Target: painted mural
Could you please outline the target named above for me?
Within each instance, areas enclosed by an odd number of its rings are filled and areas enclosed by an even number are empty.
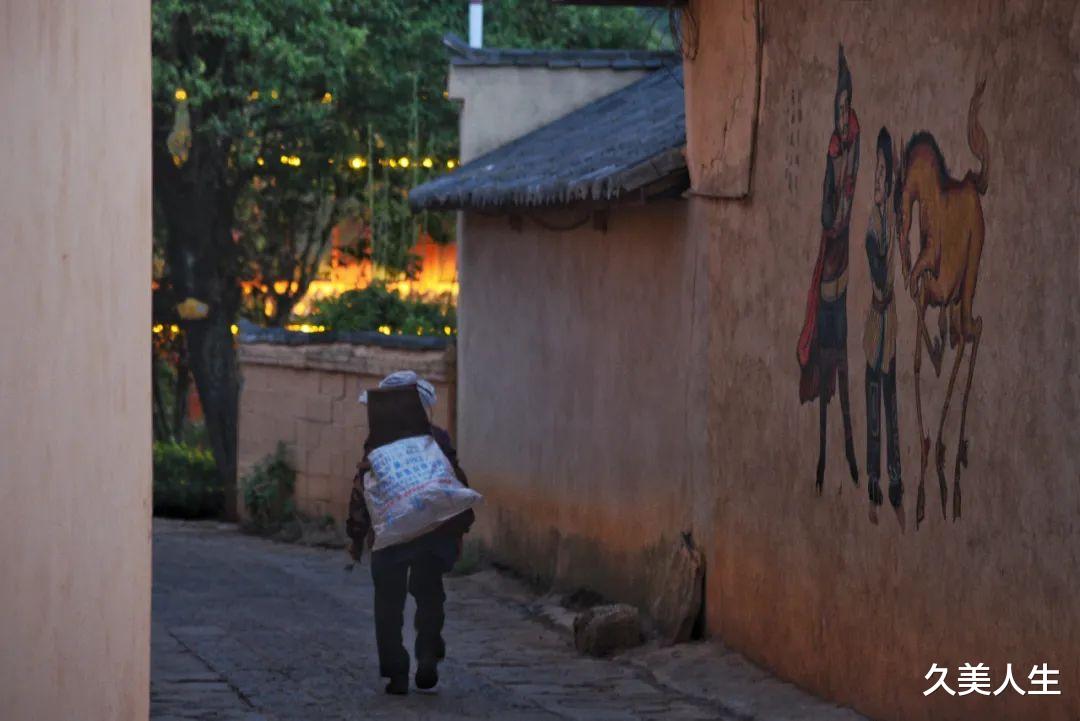
[[[936,375],[940,376],[946,339],[955,354],[937,430],[935,458],[943,517],[947,512],[948,491],[945,473],[946,449],[942,439],[958,375],[969,342],[971,350],[963,396],[952,493],[952,519],[961,517],[960,467],[968,464],[968,442],[965,431],[969,397],[982,330],[982,319],[972,313],[985,232],[981,198],[987,191],[989,179],[989,147],[987,137],[979,122],[978,113],[985,82],[977,84],[968,110],[968,144],[980,164],[978,172],[970,171],[959,181],[950,175],[938,143],[929,132],[916,133],[908,142],[900,170],[901,253],[906,285],[916,305],[915,397],[921,444],[920,481],[916,509],[916,523],[923,521],[925,510],[925,476],[928,463],[930,440],[924,425],[920,384],[921,361],[924,342]],[[918,207],[919,251],[913,265],[910,258],[909,237],[916,203]],[[925,319],[927,308],[938,309],[938,336],[931,339]]]
[[[897,381],[897,302],[894,295],[895,258],[899,247],[902,283],[914,302],[915,341],[914,358],[914,399],[919,431],[920,471],[916,508],[916,525],[925,520],[925,479],[930,457],[930,438],[924,416],[921,375],[924,350],[939,378],[947,347],[955,351],[937,427],[934,455],[943,518],[948,516],[949,487],[946,480],[944,430],[967,348],[971,346],[963,392],[951,498],[953,520],[961,518],[960,468],[967,466],[969,447],[965,432],[970,392],[983,322],[972,312],[985,231],[981,201],[989,181],[989,144],[977,117],[985,82],[978,83],[968,109],[968,144],[981,166],[960,179],[952,178],[935,137],[924,130],[913,135],[899,154],[888,127],[881,127],[875,141],[873,200],[866,229],[865,246],[871,289],[862,342],[865,359],[866,467],[871,522],[878,523],[878,509],[887,497],[902,528],[905,524]],[[859,485],[850,404],[847,341],[847,296],[850,223],[859,165],[860,127],[852,102],[853,84],[843,47],[839,47],[832,112],[833,124],[825,163],[819,247],[807,299],[805,319],[796,350],[800,367],[799,402],[818,401],[819,443],[815,485],[819,495],[824,485],[828,407],[834,394],[839,396],[847,465],[852,482]],[[925,316],[930,308],[938,311],[936,335],[931,335]],[[917,220],[918,253],[912,261],[909,237]],[[887,490],[882,491],[882,448],[884,444]]]
[[[898,213],[900,195],[894,172],[898,164],[891,135],[886,127],[881,127],[876,140],[873,204],[868,222],[865,243],[872,292],[863,335],[863,348],[866,360],[865,379],[867,452],[866,459],[871,522],[877,523],[877,510],[884,500],[881,488],[881,432],[884,425],[887,454],[888,494],[890,504],[898,516],[901,526],[905,526],[899,439],[898,405],[896,385],[896,350],[897,316],[893,292],[893,273],[899,234]]]
[[[819,249],[807,301],[806,316],[797,351],[801,370],[799,392],[801,403],[818,400],[819,418],[819,452],[815,486],[820,495],[823,487],[826,461],[827,411],[834,392],[839,395],[845,442],[845,453],[852,481],[858,485],[858,466],[856,461],[850,408],[847,348],[847,309],[846,298],[849,250],[849,229],[858,170],[860,130],[856,112],[852,106],[852,77],[841,45],[839,50],[837,83],[832,110],[833,128],[827,152],[821,209],[821,232]]]

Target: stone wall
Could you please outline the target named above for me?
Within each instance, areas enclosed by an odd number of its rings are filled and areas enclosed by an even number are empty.
[[[278,442],[285,442],[297,471],[295,498],[298,510],[313,517],[333,516],[339,522],[344,520],[356,463],[363,457],[362,445],[367,433],[366,407],[357,400],[363,390],[375,387],[382,378],[396,370],[411,369],[435,384],[438,397],[433,420],[454,434],[455,380],[453,349],[415,350],[346,343],[291,345],[254,342],[240,344],[239,355],[242,377],[239,434],[239,472],[241,479],[255,463],[274,451]]]

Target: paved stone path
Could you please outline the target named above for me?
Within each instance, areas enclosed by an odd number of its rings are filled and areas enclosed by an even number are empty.
[[[155,720],[292,721],[351,719],[439,720],[452,719],[576,720],[699,719],[855,721],[863,717],[818,701],[776,680],[715,643],[697,643],[666,649],[647,646],[609,661],[576,655],[566,631],[556,624],[539,620],[526,590],[491,571],[447,580],[447,661],[440,666],[440,686],[433,694],[413,690],[407,698],[384,695],[374,652],[371,581],[367,562],[349,571],[345,553],[281,544],[239,534],[232,526],[154,520],[151,718]]]

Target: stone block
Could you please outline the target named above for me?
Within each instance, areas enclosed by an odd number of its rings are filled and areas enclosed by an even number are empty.
[[[297,440],[296,438],[297,449],[301,455],[301,460],[309,452],[319,448],[321,441],[321,433],[326,424],[304,420],[296,421],[297,433]]]
[[[302,416],[303,419],[325,423],[330,423],[332,420],[332,401],[329,397],[321,396],[316,396],[312,397],[307,397],[304,402],[304,410]]]
[[[700,612],[703,597],[704,559],[700,551],[694,547],[689,534],[682,534],[672,547],[671,552],[660,570],[655,588],[659,589],[651,607],[651,614],[659,629],[663,641],[670,644],[684,642],[690,640],[694,625]]]
[[[331,454],[326,448],[318,448],[306,450],[304,454],[303,467],[306,473],[325,475],[330,475],[332,471]]]
[[[581,613],[574,621],[574,636],[575,646],[580,653],[596,656],[605,656],[640,645],[643,639],[640,613],[636,607],[625,604],[614,604],[594,607]]]
[[[334,400],[343,398],[345,393],[345,375],[342,373],[330,372],[320,372],[320,395],[327,397]]]

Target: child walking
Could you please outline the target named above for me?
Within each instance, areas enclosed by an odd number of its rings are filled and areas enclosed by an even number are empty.
[[[421,689],[433,689],[438,683],[437,665],[445,656],[445,645],[442,637],[445,595],[442,576],[453,567],[460,553],[463,535],[470,529],[475,517],[471,509],[460,513],[426,534],[407,542],[373,551],[371,557],[377,649],[381,676],[389,680],[385,690],[391,694],[408,694],[410,658],[403,644],[402,630],[406,593],[412,593],[416,603],[415,628],[416,686]],[[358,467],[350,499],[346,531],[351,540],[350,553],[356,561],[360,560],[365,546],[370,546],[373,539],[371,517],[364,498],[364,476],[371,468],[368,455],[372,450],[370,437],[364,444],[365,455]],[[379,389],[415,387],[430,422],[432,410],[436,402],[436,393],[433,385],[411,370],[394,372],[380,382]],[[458,480],[468,487],[466,475],[459,465],[456,452],[447,431],[431,423],[430,433],[451,464]],[[360,396],[360,402],[367,402],[367,392]]]

